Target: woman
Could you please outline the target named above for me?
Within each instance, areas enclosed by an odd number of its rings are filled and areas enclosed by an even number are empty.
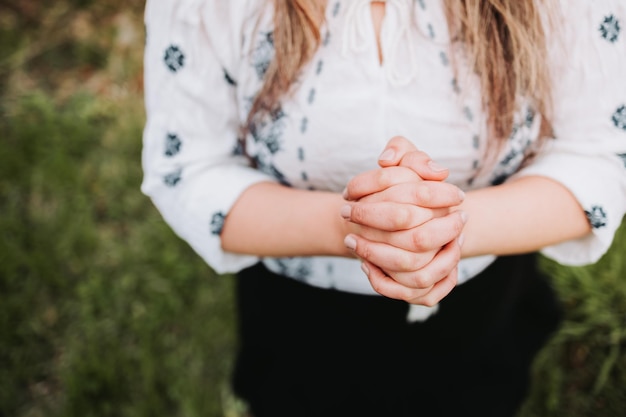
[[[219,273],[237,272],[240,346],[233,385],[255,416],[398,416],[475,414],[500,416],[513,415],[526,394],[530,362],[559,322],[558,302],[529,254],[538,250],[564,264],[593,263],[607,250],[626,210],[626,35],[621,33],[626,11],[620,0],[564,2],[539,0],[533,2],[410,0],[295,0],[172,0],[147,3],[146,92],[147,123],[144,136],[144,192],[150,196],[169,224]]]

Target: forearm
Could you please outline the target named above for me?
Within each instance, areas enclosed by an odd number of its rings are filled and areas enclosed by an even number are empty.
[[[329,256],[352,256],[343,243],[344,238],[348,231],[349,223],[342,219],[339,213],[345,202],[339,193],[299,190],[272,183],[259,183],[248,188],[237,201],[227,216],[221,237],[223,249],[230,252],[237,253],[279,257],[324,255]]]
[[[468,192],[465,201],[457,208],[467,212],[469,219],[464,229],[464,242],[461,256],[468,257],[488,254],[503,255],[532,252],[549,245],[584,236],[590,232],[590,227],[584,212],[573,195],[561,184],[544,177],[527,177],[501,185]]]

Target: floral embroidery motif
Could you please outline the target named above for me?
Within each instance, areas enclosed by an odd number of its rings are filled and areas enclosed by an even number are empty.
[[[625,167],[626,167],[626,153],[621,153],[623,154],[617,154],[617,156],[621,158],[623,162]]]
[[[249,152],[258,169],[274,177],[283,184],[290,185],[286,178],[274,165],[272,161],[274,155],[279,152],[282,148],[281,140],[285,126],[285,120],[286,116],[282,109],[278,108],[267,115],[261,115],[251,122],[250,127],[250,133],[252,137],[254,146]]]
[[[607,220],[607,216],[605,210],[600,206],[592,206],[591,210],[585,210],[585,213],[590,224],[592,228],[597,229],[606,226]]]
[[[268,117],[258,118],[251,123],[250,130],[255,142],[263,144],[271,154],[276,154],[281,148],[280,140],[284,129],[284,120],[285,114],[281,108],[279,108],[269,113],[269,121]]]
[[[235,142],[235,145],[232,150],[231,154],[234,156],[241,156],[245,155],[245,148],[243,139],[237,138]]]
[[[163,178],[164,184],[169,187],[175,187],[182,179],[182,171],[183,170],[179,169],[178,170],[168,174]]]
[[[418,3],[421,9],[424,10],[426,9],[426,6],[424,0],[418,0]]]
[[[269,32],[261,33],[261,38],[252,54],[252,64],[257,74],[259,80],[263,80],[266,73],[274,57],[275,52],[274,45],[273,32]]]
[[[518,170],[526,157],[532,144],[531,136],[529,131],[533,124],[535,119],[535,113],[533,109],[528,107],[523,117],[514,124],[508,140],[509,146],[507,151],[494,170],[491,181],[492,186],[501,184]]]
[[[303,258],[282,258],[274,260],[280,271],[279,274],[296,279],[301,281],[305,281],[311,275],[312,271],[312,264],[311,259]]]
[[[211,230],[211,234],[218,236],[222,233],[223,228],[226,217],[226,215],[222,212],[216,212],[218,213],[214,213],[211,219],[210,230]]]
[[[339,13],[341,7],[341,3],[339,2],[340,1],[336,2],[334,6],[332,11],[332,15],[333,17],[337,17]]]
[[[175,45],[170,45],[166,50],[163,58],[164,62],[171,72],[175,73],[181,69],[184,65],[185,61],[185,55],[179,47]]]
[[[601,34],[604,39],[612,43],[617,42],[621,29],[619,21],[616,19],[614,15],[610,15],[605,17],[599,28]]]
[[[176,134],[172,133],[168,133],[166,137],[165,150],[165,156],[171,157],[179,153],[181,148],[182,143],[180,139]]]
[[[626,105],[621,105],[615,112],[612,117],[612,120],[615,126],[618,128],[626,131]]]

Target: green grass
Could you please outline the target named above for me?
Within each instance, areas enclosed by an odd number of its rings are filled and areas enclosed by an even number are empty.
[[[59,1],[44,13],[36,9],[12,10],[0,8],[0,204],[0,415],[13,417],[196,416],[239,416],[242,407],[229,395],[228,382],[235,346],[232,280],[217,276],[166,226],[147,198],[139,193],[141,138],[144,117],[141,96],[142,4],[111,1]],[[564,268],[546,260],[543,267],[550,272],[567,311],[565,325],[535,363],[533,392],[520,416],[617,416],[626,408],[626,259],[626,231],[622,230],[609,254],[599,264],[585,268]]]

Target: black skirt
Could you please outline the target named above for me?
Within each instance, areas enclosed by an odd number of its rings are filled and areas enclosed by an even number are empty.
[[[528,388],[530,365],[535,355],[559,325],[561,312],[553,291],[545,278],[538,272],[534,254],[500,258],[478,276],[456,288],[440,303],[439,311],[424,322],[407,323],[407,303],[376,296],[357,295],[317,288],[274,274],[260,264],[238,273],[239,349],[234,376],[234,391],[248,403],[254,417],[281,417],[382,416],[386,417],[475,415],[504,417],[514,415],[524,399]]]

